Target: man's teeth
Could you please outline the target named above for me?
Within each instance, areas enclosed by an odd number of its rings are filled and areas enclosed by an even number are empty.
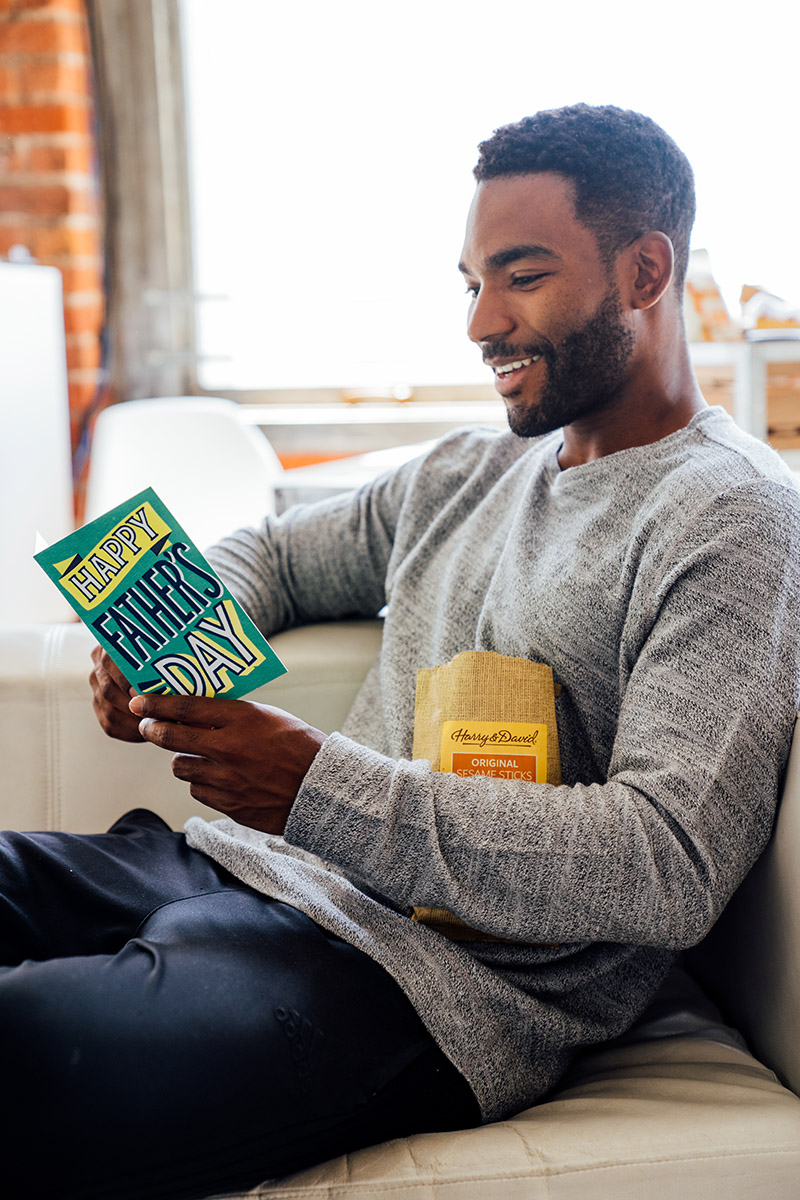
[[[535,355],[515,362],[496,367],[495,372],[499,375],[504,375],[516,370],[526,367],[539,360],[542,355]]]

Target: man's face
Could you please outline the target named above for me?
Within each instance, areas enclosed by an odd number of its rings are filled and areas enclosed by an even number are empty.
[[[480,183],[470,211],[461,268],[471,295],[468,334],[481,348],[485,361],[494,369],[496,390],[506,399],[510,428],[521,437],[538,436],[610,407],[624,382],[636,338],[622,311],[614,271],[603,262],[594,234],[575,217],[572,184],[557,174],[543,173],[502,178]]]

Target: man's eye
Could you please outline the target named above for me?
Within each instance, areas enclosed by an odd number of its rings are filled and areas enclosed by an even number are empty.
[[[513,286],[523,288],[534,285],[548,276],[549,272],[529,274],[515,276],[512,281]]]
[[[472,298],[473,300],[477,298],[479,287],[478,285],[473,285],[466,288],[466,294]]]

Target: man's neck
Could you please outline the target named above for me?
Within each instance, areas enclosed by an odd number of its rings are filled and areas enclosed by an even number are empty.
[[[620,394],[604,410],[573,422],[563,429],[564,440],[557,459],[562,470],[632,447],[651,444],[684,427],[707,405],[697,382],[689,356],[688,346],[684,341],[680,353],[676,355],[674,345],[664,359],[651,355],[633,374]]]

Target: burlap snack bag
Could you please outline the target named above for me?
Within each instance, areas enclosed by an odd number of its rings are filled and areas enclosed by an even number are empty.
[[[433,770],[561,784],[561,769],[555,709],[556,688],[550,666],[486,651],[465,651],[446,664],[418,671],[412,757],[429,759]],[[413,919],[429,925],[454,940],[500,940],[473,929],[444,908],[414,907]]]

